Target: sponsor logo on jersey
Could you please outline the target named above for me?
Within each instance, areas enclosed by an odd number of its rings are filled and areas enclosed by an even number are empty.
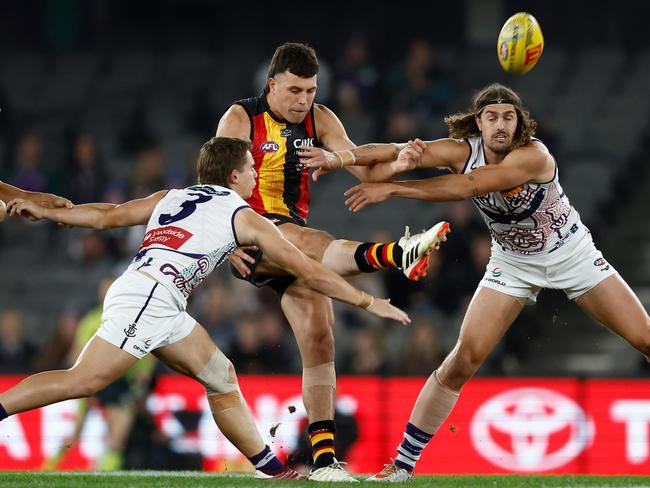
[[[277,152],[280,148],[279,144],[273,141],[266,141],[262,143],[261,143],[259,147],[260,151],[264,153],[272,153]]]
[[[308,146],[313,147],[314,145],[314,139],[313,137],[309,137],[307,138],[301,139],[297,139],[293,141],[293,145],[296,150],[299,146]]]
[[[527,473],[553,470],[561,467],[576,459],[591,442],[594,432],[593,422],[574,400],[558,392],[543,388],[519,388],[506,391],[488,399],[476,412],[470,423],[470,437],[475,449],[490,463],[503,469]]]
[[[607,264],[604,258],[600,257],[595,260],[593,264],[597,267],[601,267]]]
[[[484,281],[489,282],[491,282],[497,284],[501,286],[506,286],[508,285],[504,282],[493,278],[484,278]]]
[[[495,267],[491,272],[492,276],[496,278],[497,277],[501,276],[502,272],[502,271],[499,267]]]
[[[292,130],[289,128],[285,128],[280,131],[280,136],[283,137],[288,137],[292,134]]]
[[[140,249],[153,245],[163,245],[173,249],[177,249],[190,239],[194,235],[190,232],[175,226],[165,226],[150,230],[145,235]]]

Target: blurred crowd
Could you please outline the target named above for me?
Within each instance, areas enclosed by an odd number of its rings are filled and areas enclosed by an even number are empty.
[[[368,315],[336,304],[337,326],[338,371],[347,374],[416,375],[430,373],[453,343],[459,318],[484,269],[490,250],[489,236],[477,224],[476,215],[467,202],[454,205],[448,219],[453,222],[453,246],[445,246],[433,259],[429,278],[422,283],[411,283],[398,272],[381,273],[360,277],[358,283],[380,296],[390,296],[395,304],[410,311],[415,321],[408,329],[380,322]],[[318,100],[334,109],[355,142],[402,141],[417,136],[428,138],[442,136],[440,120],[453,96],[451,79],[437,50],[428,42],[419,38],[409,43],[401,63],[380,67],[374,62],[365,38],[352,36],[334,64],[321,57]],[[184,161],[171,161],[146,124],[136,120],[119,136],[118,151],[129,158],[128,172],[119,171],[102,149],[91,128],[68,126],[61,158],[52,160],[47,140],[36,130],[15,131],[22,125],[11,119],[10,103],[3,103],[2,126],[15,128],[6,136],[0,178],[27,190],[59,193],[78,203],[98,201],[119,202],[147,195],[162,188],[183,187],[194,182],[193,153]],[[203,324],[241,373],[298,373],[300,369],[299,353],[273,293],[233,279],[224,268],[200,288],[190,302],[189,312]],[[79,320],[85,311],[72,300],[47,329],[53,331],[50,339],[38,348],[21,333],[22,318],[20,309],[0,310],[0,373],[23,372],[64,367],[67,350]],[[70,257],[83,264],[106,263],[115,274],[132,258],[142,235],[142,228],[109,232],[79,232],[67,246]],[[200,132],[209,138],[220,114],[204,111],[198,97],[191,112],[195,114],[185,129],[190,131],[201,125]],[[261,64],[257,81],[240,96],[257,93],[264,81],[266,64]],[[380,233],[370,238],[377,240],[390,238]]]

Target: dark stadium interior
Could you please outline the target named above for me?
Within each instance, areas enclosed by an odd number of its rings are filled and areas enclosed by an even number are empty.
[[[518,89],[539,125],[539,135],[558,159],[561,183],[604,252],[648,308],[650,301],[650,228],[648,224],[650,96],[650,44],[645,23],[650,7],[633,2],[480,1],[404,3],[378,7],[376,2],[325,2],[314,4],[181,1],[36,0],[1,3],[0,16],[0,179],[33,190],[60,193],[79,203],[98,200],[118,202],[164,188],[185,186],[194,180],[193,161],[200,144],[213,135],[219,117],[231,102],[259,91],[273,47],[287,40],[307,41],[315,47],[322,63],[317,100],[335,109],[355,143],[444,137],[443,115],[466,107],[474,90],[496,80]],[[337,369],[340,374],[428,375],[453,345],[467,301],[481,276],[489,253],[489,236],[470,203],[442,204],[395,200],[353,215],[346,210],[342,193],[356,181],[351,175],[336,174],[313,184],[310,224],[339,236],[360,239],[401,236],[405,224],[417,230],[445,217],[454,229],[424,283],[411,284],[398,272],[364,276],[355,282],[407,309],[415,319],[411,328],[401,328],[337,304]],[[79,318],[94,305],[97,285],[103,276],[120,273],[138,247],[142,228],[99,233],[11,219],[0,226],[0,374],[61,367],[66,341]],[[647,376],[649,370],[638,353],[584,315],[560,293],[544,291],[536,307],[528,307],[479,373],[486,375]],[[223,267],[195,294],[189,309],[243,373],[299,373],[298,350],[272,295],[231,279]],[[495,51],[495,35],[504,18],[522,9],[533,13],[543,27],[546,44],[540,63],[530,74],[514,79],[499,68]]]

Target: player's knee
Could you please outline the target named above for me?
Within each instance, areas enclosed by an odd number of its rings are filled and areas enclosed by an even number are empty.
[[[321,261],[324,253],[330,243],[334,240],[334,236],[324,231],[312,229],[307,229],[306,231],[302,232],[294,239],[292,241],[301,251],[314,260]]]
[[[335,345],[335,341],[333,331],[331,327],[321,327],[310,329],[309,333],[306,338],[307,348],[310,353],[310,355],[315,356],[328,358],[334,355]]]
[[[112,382],[102,374],[95,374],[81,379],[71,376],[71,380],[68,387],[68,398],[82,398],[91,396],[107,387]]]
[[[197,378],[205,388],[208,395],[219,394],[225,394],[238,391],[238,386],[237,379],[234,367],[230,360],[217,348],[212,357],[197,376]]]
[[[455,377],[455,380],[467,381],[474,375],[481,365],[484,359],[484,355],[480,351],[475,348],[462,346],[456,348],[452,354],[450,369]]]

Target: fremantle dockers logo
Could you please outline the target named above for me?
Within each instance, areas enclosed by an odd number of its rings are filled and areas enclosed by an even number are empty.
[[[521,388],[507,391],[489,399],[477,410],[471,422],[470,435],[474,447],[487,461],[503,469],[519,472],[538,472],[556,469],[572,461],[589,445],[594,434],[593,422],[573,400],[555,391],[542,388]]]
[[[128,327],[123,330],[126,336],[130,338],[132,338],[136,336],[137,327],[136,323],[131,323]]]

